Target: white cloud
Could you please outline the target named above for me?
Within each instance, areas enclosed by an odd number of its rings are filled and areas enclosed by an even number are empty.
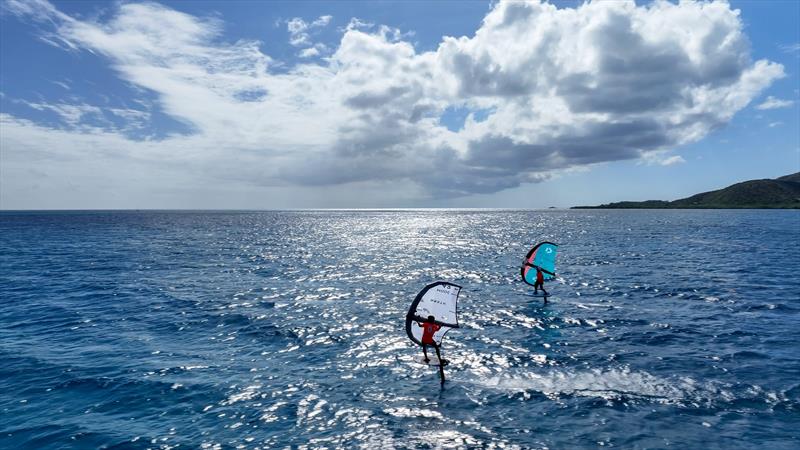
[[[654,151],[643,154],[638,163],[644,165],[651,165],[669,166],[681,163],[685,163],[686,161],[682,156],[676,155],[668,156],[668,151]]]
[[[287,21],[287,29],[290,34],[290,44],[294,46],[311,45],[310,37],[306,31],[308,28],[308,24],[300,18],[294,18]]]
[[[375,23],[367,22],[353,16],[346,27],[340,29],[340,31],[361,30],[367,30],[375,26]]]
[[[659,162],[661,166],[668,166],[681,163],[685,163],[686,162],[684,158],[679,155],[675,155],[664,159]]]
[[[783,51],[787,53],[796,53],[800,52],[800,43],[792,43],[794,44],[781,45],[780,48]]]
[[[125,108],[101,107],[84,103],[62,103],[29,102],[21,100],[15,100],[14,102],[36,110],[53,112],[60,117],[64,125],[61,129],[71,129],[75,131],[94,131],[102,129],[109,131],[122,131],[142,128],[150,119],[151,115],[149,111]],[[121,127],[115,126],[109,117],[115,117],[123,120],[126,124]]]
[[[52,83],[68,91],[72,89],[70,85],[66,82],[51,80],[51,84]]]
[[[778,121],[776,122],[772,122],[767,125],[771,128],[779,126],[783,124],[783,122],[782,121]]]
[[[333,16],[329,15],[323,15],[311,23],[311,27],[323,27],[327,26],[330,22]]]
[[[755,107],[760,110],[764,110],[784,108],[792,106],[794,102],[791,100],[785,100],[776,98],[770,95],[765,101]]]
[[[76,126],[82,121],[85,116],[97,116],[102,117],[102,111],[98,107],[86,104],[70,104],[62,103],[50,104],[46,103],[20,102],[31,108],[41,111],[52,111],[61,117],[65,123],[71,126]]]
[[[89,140],[94,147],[124,159],[134,158],[141,167],[152,165],[225,183],[242,183],[254,186],[369,186],[387,189],[386,197],[410,191],[424,196],[443,197],[495,192],[546,179],[555,173],[607,161],[648,158],[699,139],[725,124],[776,79],[784,76],[782,65],[763,60],[752,62],[739,14],[726,3],[657,2],[641,7],[632,2],[597,2],[561,9],[549,4],[501,1],[488,13],[473,37],[445,37],[436,50],[419,54],[399,30],[351,21],[332,55],[279,73],[271,71],[272,59],[260,51],[258,41],[221,42],[219,21],[199,18],[152,3],[123,3],[110,19],[100,22],[71,18],[40,2],[41,10],[18,12],[22,15],[47,15],[56,26],[52,33],[75,46],[105,56],[123,80],[156,93],[159,106],[172,117],[191,126],[193,134],[143,142],[133,141],[108,130],[70,133],[7,117],[14,134],[1,136],[3,148],[25,147],[43,158],[87,156],[78,149]],[[286,22],[293,43],[310,57],[314,51],[308,29],[330,24],[329,15],[309,23],[297,18]],[[481,122],[470,115],[458,133],[448,130],[438,120],[448,106],[492,112]],[[660,161],[666,165],[684,162],[678,155]],[[46,146],[56,138],[61,144],[56,151]],[[26,154],[13,150],[18,166]]]
[[[297,55],[303,58],[308,58],[317,56],[321,53],[320,52],[316,47],[312,47],[301,50]]]
[[[6,0],[3,4],[3,9],[19,17],[26,17],[36,22],[48,22],[54,19],[61,20],[69,19],[69,17],[59,11],[51,4],[45,0]]]
[[[296,17],[286,21],[288,31],[290,35],[290,44],[297,47],[304,46],[313,46],[314,44],[311,38],[311,34],[314,29],[322,28],[328,25],[332,19],[332,15],[324,15],[309,23],[298,17]]]
[[[318,43],[311,47],[303,49],[298,52],[298,56],[302,58],[307,58],[316,57],[327,53],[330,51],[326,45]]]

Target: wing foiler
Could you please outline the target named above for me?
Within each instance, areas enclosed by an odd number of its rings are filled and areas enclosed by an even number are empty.
[[[558,245],[551,242],[542,242],[537,244],[529,251],[521,268],[521,274],[524,281],[528,284],[533,286],[536,281],[536,267],[540,268],[542,272],[545,281],[554,279],[556,276],[555,270],[556,266],[556,260]]]
[[[416,323],[426,321],[428,316],[434,316],[436,324],[442,327],[432,336],[435,342],[440,345],[445,334],[453,328],[459,328],[457,302],[461,287],[452,283],[439,281],[426,286],[419,293],[411,304],[406,317],[406,330],[410,339],[418,345],[422,345],[421,341],[423,329]]]

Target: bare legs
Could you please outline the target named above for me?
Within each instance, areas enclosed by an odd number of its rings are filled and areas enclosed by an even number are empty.
[[[422,344],[422,347],[424,356],[424,360],[427,364],[430,362],[429,358],[427,354],[427,349],[428,345],[430,345],[434,348],[439,362],[438,367],[439,365],[439,370],[442,388],[444,386],[445,378],[443,366],[445,365],[442,359],[439,345],[433,344],[426,344]]]

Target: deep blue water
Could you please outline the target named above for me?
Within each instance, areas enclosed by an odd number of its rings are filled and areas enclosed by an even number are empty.
[[[287,447],[450,448],[615,448],[800,449],[800,211],[400,211],[0,213],[0,448],[282,448]],[[404,334],[404,317],[411,300],[426,283],[444,279],[464,286],[459,305],[462,328],[449,332],[444,342],[448,381],[440,390],[437,372],[416,362],[420,352]],[[552,296],[546,305],[519,280],[519,265],[530,245],[543,239],[559,242],[559,280],[546,285]]]

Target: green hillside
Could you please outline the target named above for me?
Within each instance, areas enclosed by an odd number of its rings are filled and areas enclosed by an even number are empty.
[[[722,189],[697,194],[686,198],[673,201],[650,200],[641,202],[631,202],[627,201],[605,204],[597,206],[580,206],[574,208],[605,209],[679,209],[696,208],[700,209],[711,208],[763,208],[800,209],[800,172],[775,179],[752,180],[735,184]]]

